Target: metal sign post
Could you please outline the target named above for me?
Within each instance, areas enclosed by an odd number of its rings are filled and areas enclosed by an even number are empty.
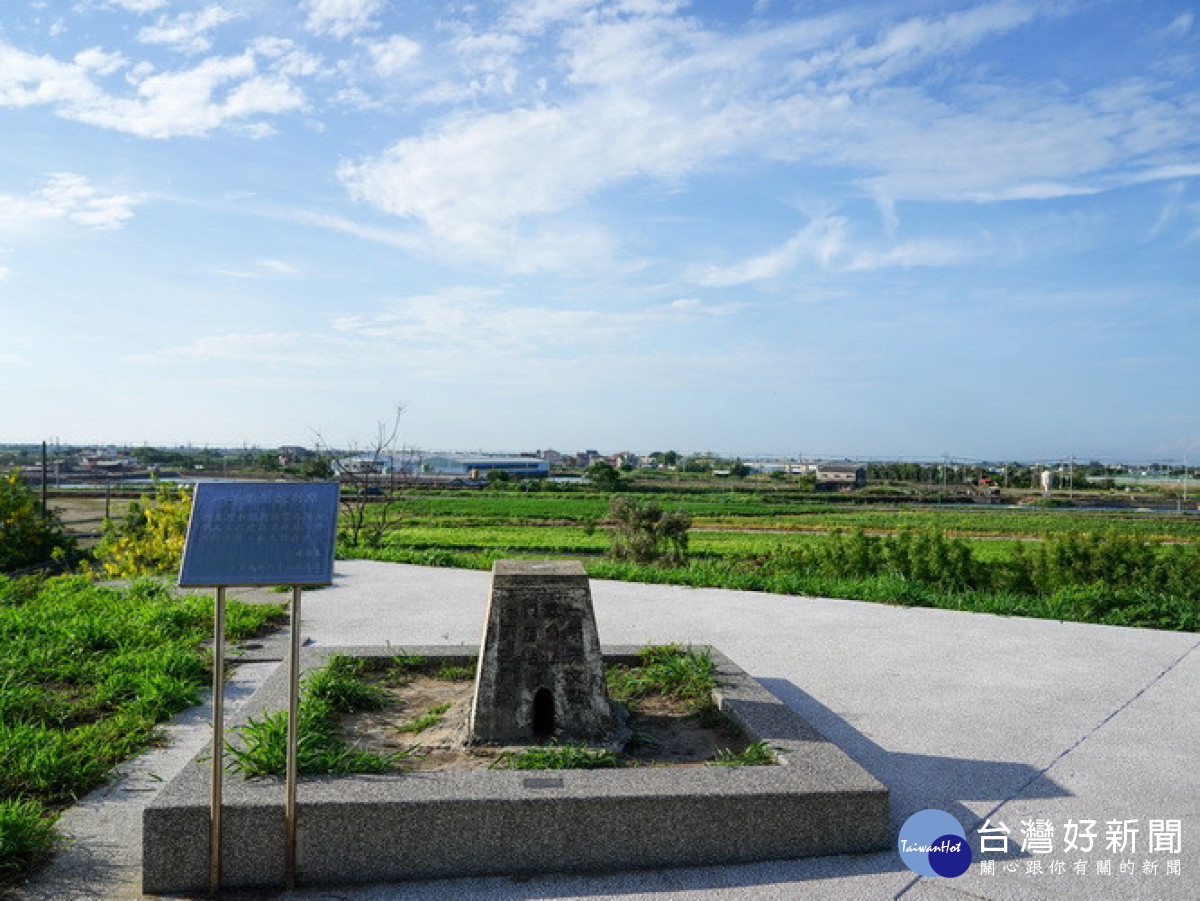
[[[225,588],[232,586],[292,586],[287,759],[285,778],[285,875],[288,889],[295,887],[297,872],[297,765],[299,693],[300,608],[302,585],[331,585],[338,510],[338,483],[235,482],[197,485],[179,579],[180,587],[216,587],[217,593],[214,615],[213,744],[210,807],[210,891],[219,892],[221,879],[224,714],[223,709]]]
[[[289,696],[285,786],[285,867],[286,887],[290,890],[296,888],[296,794],[298,745],[299,683],[300,621],[301,586],[295,585],[292,590],[290,647],[288,660],[289,670]]]
[[[223,741],[224,735],[223,712],[224,682],[224,656],[225,587],[217,587],[214,616],[213,677],[212,699],[213,705],[213,726],[210,803],[210,863],[209,888],[212,893],[219,891],[221,876],[221,803],[223,783]]]

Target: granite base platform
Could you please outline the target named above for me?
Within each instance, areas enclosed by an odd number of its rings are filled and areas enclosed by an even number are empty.
[[[626,870],[735,863],[890,849],[888,789],[717,650],[719,704],[755,740],[765,740],[778,750],[780,765],[755,767],[691,766],[606,770],[445,772],[303,778],[298,785],[297,874],[299,884],[322,885],[490,875]],[[209,880],[209,749],[192,760],[143,812],[143,891],[157,894],[205,891]],[[286,875],[283,779],[246,780],[229,773],[225,780],[222,814],[222,888],[282,886]],[[389,648],[327,648],[304,653],[303,669],[319,667],[330,653],[371,657],[413,653],[448,664],[465,664],[475,656],[462,646]],[[228,725],[287,707],[287,667],[281,665]],[[605,663],[636,662],[637,647],[605,647]]]

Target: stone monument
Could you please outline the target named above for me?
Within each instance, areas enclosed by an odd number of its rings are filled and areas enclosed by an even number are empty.
[[[525,744],[552,739],[601,743],[614,739],[615,720],[606,689],[604,668],[587,575],[579,561],[534,561],[502,560],[493,565],[491,589],[469,723],[468,741],[475,743]]]

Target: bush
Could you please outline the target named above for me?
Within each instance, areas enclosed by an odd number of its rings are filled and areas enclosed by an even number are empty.
[[[146,575],[162,575],[175,573],[180,566],[190,516],[192,500],[190,492],[160,485],[153,498],[143,497],[140,502],[132,502],[121,520],[106,520],[101,539],[94,552],[104,575],[109,578],[129,578]]]
[[[47,563],[74,550],[74,540],[66,535],[57,516],[51,512],[43,512],[35,493],[22,480],[17,469],[0,478],[0,572],[13,572]]]
[[[691,517],[683,511],[664,511],[655,501],[641,502],[628,497],[617,497],[610,504],[609,517],[614,521],[609,555],[617,560],[643,564],[661,562],[670,565],[681,565],[686,558]]]

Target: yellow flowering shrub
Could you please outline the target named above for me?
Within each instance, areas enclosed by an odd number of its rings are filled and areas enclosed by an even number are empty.
[[[173,574],[179,570],[191,510],[192,496],[189,490],[160,485],[153,497],[143,497],[141,501],[132,503],[124,518],[106,522],[102,538],[94,554],[106,578],[131,578],[139,576]]]

